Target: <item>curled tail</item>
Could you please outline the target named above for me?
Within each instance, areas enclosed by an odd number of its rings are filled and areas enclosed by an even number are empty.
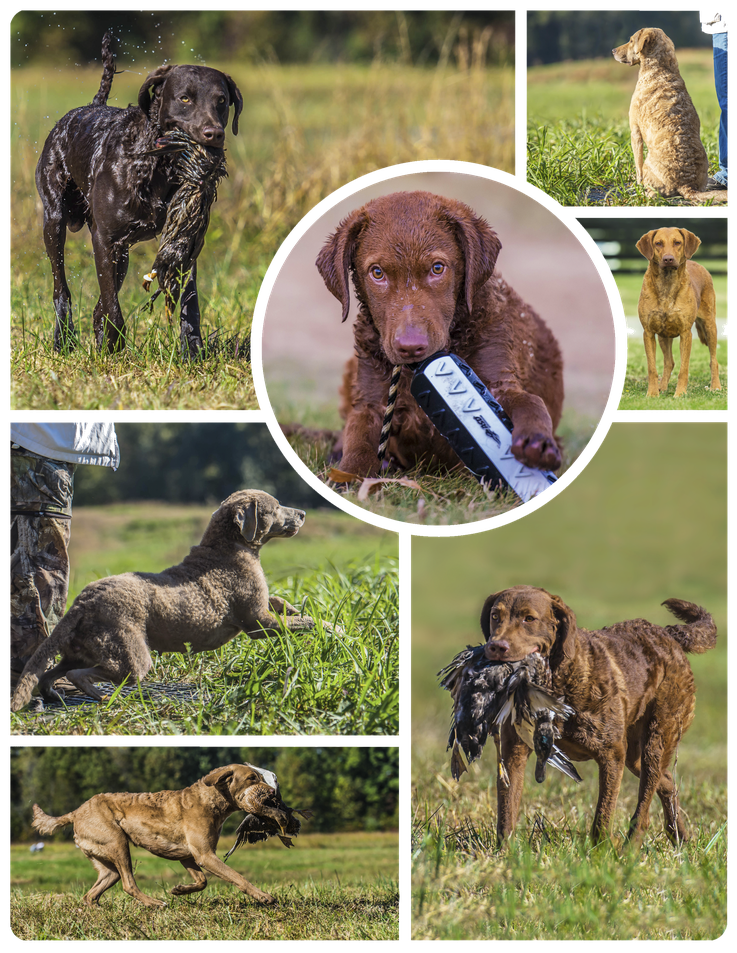
[[[105,33],[102,42],[102,55],[103,71],[99,89],[92,101],[92,106],[102,106],[106,105],[115,73],[115,57],[111,49],[112,35],[109,31]]]
[[[704,608],[683,600],[674,598],[666,600],[662,603],[668,610],[685,624],[679,625],[666,626],[665,631],[680,644],[686,652],[699,654],[715,647],[717,636],[717,629],[712,617]]]
[[[45,814],[37,804],[33,804],[33,810],[32,825],[41,835],[50,835],[60,828],[74,822],[74,811],[59,817],[53,817]]]

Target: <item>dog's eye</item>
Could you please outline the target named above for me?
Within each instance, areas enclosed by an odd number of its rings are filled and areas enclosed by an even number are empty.
[[[432,274],[437,275],[442,274],[445,269],[445,266],[442,262],[438,261],[431,266],[431,270]]]
[[[535,621],[536,619],[535,617],[531,615],[527,615],[525,618],[525,622],[530,623]]]
[[[180,97],[181,101],[186,104],[189,104],[191,101],[190,97],[186,96],[184,96]]]
[[[384,271],[379,265],[375,265],[370,268],[370,273],[374,279],[378,281],[384,279]]]
[[[491,620],[494,622],[498,622],[500,617],[498,612],[492,612],[491,615]]]

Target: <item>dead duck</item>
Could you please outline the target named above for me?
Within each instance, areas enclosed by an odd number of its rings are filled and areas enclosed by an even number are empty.
[[[535,776],[539,784],[544,780],[548,763],[578,783],[582,780],[575,767],[554,742],[560,735],[555,723],[556,719],[565,720],[575,712],[564,700],[553,695],[548,660],[536,652],[518,661],[500,662],[489,660],[484,653],[485,645],[468,646],[438,673],[441,686],[452,694],[453,708],[448,746],[451,751],[451,774],[456,781],[474,760],[480,758],[490,730],[497,750],[499,776],[504,782],[508,782],[500,740],[500,726],[508,721],[513,724],[517,734],[537,756]]]

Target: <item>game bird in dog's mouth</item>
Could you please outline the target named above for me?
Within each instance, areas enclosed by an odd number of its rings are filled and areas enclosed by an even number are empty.
[[[283,801],[276,773],[245,764],[259,772],[263,779],[262,783],[255,784],[246,791],[243,799],[247,812],[236,832],[236,841],[225,856],[226,861],[236,849],[246,843],[250,844],[269,839],[277,835],[286,848],[291,848],[293,844],[292,838],[299,834],[301,827],[300,821],[293,815],[298,814],[307,820],[314,816],[312,811],[288,807]]]

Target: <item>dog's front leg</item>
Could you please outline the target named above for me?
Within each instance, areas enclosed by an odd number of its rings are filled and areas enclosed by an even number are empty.
[[[630,116],[631,136],[631,145],[636,171],[636,180],[637,184],[643,184],[643,157],[644,153],[643,144],[643,137],[639,125]]]
[[[515,829],[518,818],[523,787],[525,767],[531,751],[519,738],[514,729],[509,723],[505,723],[500,729],[500,748],[501,760],[497,778],[497,845],[500,849]],[[501,768],[502,763],[506,770],[506,779]]]
[[[500,387],[492,391],[511,418],[513,427],[513,440],[511,446],[511,451],[515,458],[529,467],[554,470],[558,469],[562,462],[561,454],[553,434],[552,420],[543,400],[537,396],[518,389]]]
[[[685,397],[688,383],[689,368],[692,339],[692,332],[690,327],[680,335],[680,365],[677,384],[674,397]]]
[[[337,468],[344,472],[364,477],[376,477],[380,469],[380,462],[378,458],[378,451],[383,419],[384,407],[375,403],[353,406],[347,417],[343,432],[343,455]]]
[[[198,849],[193,847],[192,852],[195,861],[198,866],[228,882],[233,884],[240,890],[261,904],[273,904],[277,901],[273,896],[257,888],[236,871],[219,859],[211,848]]]
[[[623,744],[609,746],[607,750],[600,752],[596,757],[599,769],[599,795],[592,828],[592,838],[595,843],[599,841],[602,835],[609,833],[613,814],[615,810],[625,764],[625,752]]]
[[[656,362],[656,348],[655,333],[647,329],[643,333],[643,340],[646,357],[648,373],[648,384],[647,397],[658,397],[660,393]]]

